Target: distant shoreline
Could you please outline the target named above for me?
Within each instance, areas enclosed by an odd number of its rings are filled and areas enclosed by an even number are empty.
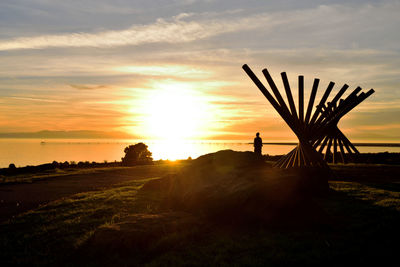
[[[400,147],[400,143],[353,143],[353,145],[358,146],[377,147]],[[264,145],[296,145],[299,143],[295,142],[265,142]],[[249,143],[247,144],[251,144],[253,143]]]
[[[115,143],[130,143],[133,141],[137,141],[142,140],[145,142],[159,141],[157,140],[152,140],[129,138],[118,138],[96,137],[89,138],[85,137],[70,137],[66,138],[56,137],[33,137],[13,136],[15,137],[3,136],[0,132],[0,139],[35,139],[40,140],[40,143],[44,144],[50,142],[58,140],[93,140],[87,143],[93,143],[95,140],[100,142],[101,141],[107,140],[108,142]],[[251,145],[254,142],[248,142],[245,140],[214,140],[190,140],[191,142],[196,143],[200,143],[211,144],[215,143],[218,144],[222,143],[229,144],[247,144]],[[379,143],[373,142],[369,143],[361,142],[359,143],[353,143],[353,145],[363,147],[400,147],[400,143]],[[297,145],[299,142],[263,142],[263,145]],[[189,140],[184,140],[187,142]]]

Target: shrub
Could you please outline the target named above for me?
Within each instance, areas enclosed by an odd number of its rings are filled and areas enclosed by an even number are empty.
[[[148,150],[148,146],[143,143],[139,143],[134,145],[130,145],[124,149],[125,155],[122,159],[122,164],[126,166],[141,165],[148,164],[152,163],[153,159],[152,158],[152,153]]]
[[[68,168],[70,164],[68,163],[70,162],[66,161],[63,163],[62,162],[60,167],[63,168]]]
[[[54,168],[58,168],[60,165],[57,161],[53,161],[52,164],[52,165]]]

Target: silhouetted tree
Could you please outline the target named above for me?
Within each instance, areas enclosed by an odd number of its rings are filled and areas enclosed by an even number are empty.
[[[68,168],[70,164],[68,163],[70,162],[66,161],[63,163],[62,162],[60,167],[63,168]]]
[[[143,143],[139,143],[134,145],[130,145],[124,149],[125,155],[126,156],[122,158],[122,164],[127,166],[138,165],[150,164],[153,160],[152,157],[152,153],[148,150],[148,146]]]
[[[52,164],[53,167],[55,168],[59,168],[60,166],[60,165],[57,161],[53,161]]]

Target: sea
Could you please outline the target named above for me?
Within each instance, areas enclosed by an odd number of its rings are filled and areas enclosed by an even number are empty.
[[[0,140],[0,168],[8,167],[11,162],[18,167],[48,163],[55,161],[60,162],[77,162],[81,161],[98,162],[109,162],[120,161],[124,154],[124,148],[129,145],[141,142],[145,143],[152,154],[154,160],[169,160],[186,159],[190,157],[193,159],[205,154],[228,149],[239,151],[252,151],[253,147],[250,140],[230,141],[223,140],[183,141],[140,140],[126,140],[84,139],[8,139],[4,138]],[[296,146],[293,144],[264,144],[263,149],[263,154],[276,155],[281,155],[287,153]],[[362,153],[393,152],[400,153],[400,146],[359,146],[358,150]]]

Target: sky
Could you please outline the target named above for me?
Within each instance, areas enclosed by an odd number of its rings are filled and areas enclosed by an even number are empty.
[[[278,85],[283,90],[280,73],[286,71],[293,88],[297,88],[297,75],[305,75],[305,99],[309,95],[314,77],[321,79],[319,97],[330,81],[334,81],[336,91],[346,82],[352,89],[360,86],[366,91],[373,87],[376,92],[342,119],[338,127],[353,141],[400,142],[400,33],[400,1],[296,1],[177,0],[139,1],[117,0],[112,1],[98,0],[63,1],[53,0],[1,0],[0,6],[0,132],[72,131],[86,130],[128,133],[139,138],[159,139],[168,138],[190,139],[251,140],[258,131],[265,141],[295,141],[295,136],[240,67],[247,63],[261,79],[261,69],[267,68]]]

